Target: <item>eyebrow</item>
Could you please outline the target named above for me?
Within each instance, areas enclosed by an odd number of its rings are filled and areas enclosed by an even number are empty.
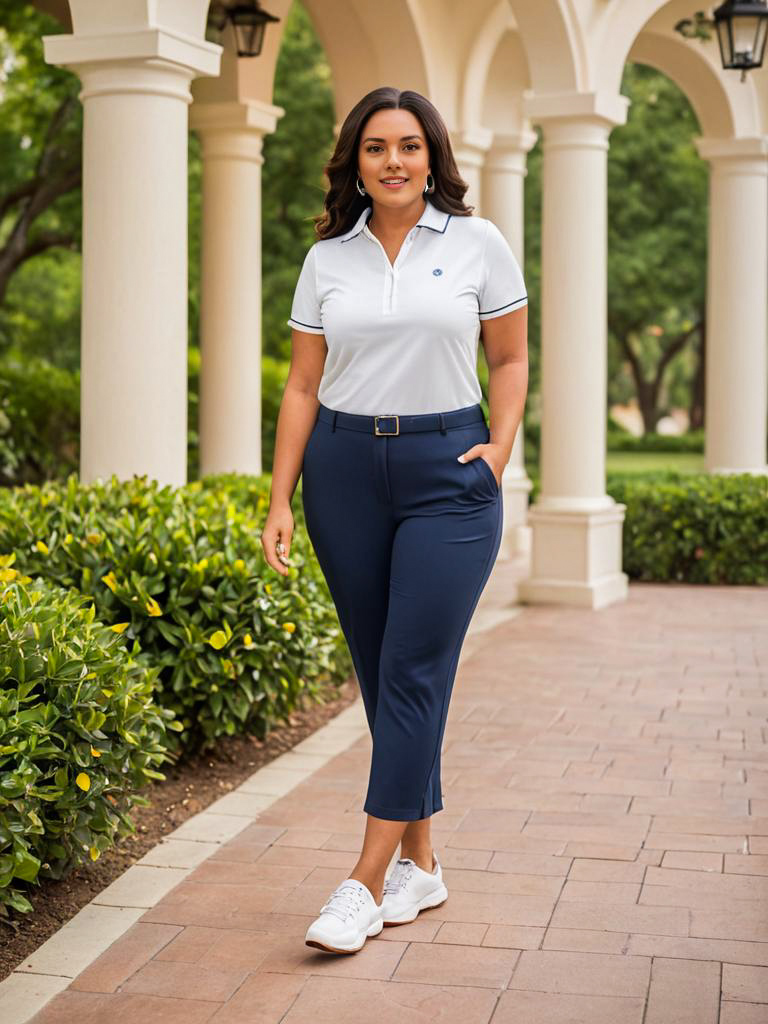
[[[362,141],[364,142],[369,141],[382,142],[386,142],[385,138],[375,137],[368,137]],[[410,139],[421,139],[421,135],[409,135],[401,137],[400,141],[404,141]]]

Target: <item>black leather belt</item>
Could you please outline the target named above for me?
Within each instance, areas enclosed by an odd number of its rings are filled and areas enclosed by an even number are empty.
[[[401,433],[417,432],[435,430],[444,431],[453,427],[465,426],[478,421],[486,422],[482,406],[478,404],[446,412],[407,415],[397,414],[382,414],[372,415],[354,414],[328,408],[320,403],[318,411],[318,419],[331,423],[334,429],[338,427],[371,433],[377,436],[396,436]]]

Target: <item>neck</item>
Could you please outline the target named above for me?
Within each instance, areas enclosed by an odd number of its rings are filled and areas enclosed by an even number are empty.
[[[426,208],[427,202],[424,197],[420,197],[406,206],[395,208],[386,206],[373,200],[373,211],[368,220],[368,228],[374,233],[380,233],[384,235],[397,235],[407,233],[420,219]]]

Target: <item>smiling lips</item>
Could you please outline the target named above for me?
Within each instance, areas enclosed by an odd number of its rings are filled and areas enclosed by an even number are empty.
[[[382,184],[389,188],[396,188],[400,187],[405,184],[409,180],[406,178],[389,178],[387,179],[381,179]]]

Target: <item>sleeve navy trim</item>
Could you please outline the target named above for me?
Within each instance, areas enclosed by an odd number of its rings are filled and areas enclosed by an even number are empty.
[[[478,315],[486,315],[490,313],[498,312],[498,311],[514,304],[528,298],[527,294],[515,300],[500,307],[497,307],[494,309],[486,311],[480,311]]]
[[[292,317],[291,316],[290,320],[297,324],[299,324],[302,326],[310,327],[316,330],[323,330],[322,325],[314,325],[306,324]]]

